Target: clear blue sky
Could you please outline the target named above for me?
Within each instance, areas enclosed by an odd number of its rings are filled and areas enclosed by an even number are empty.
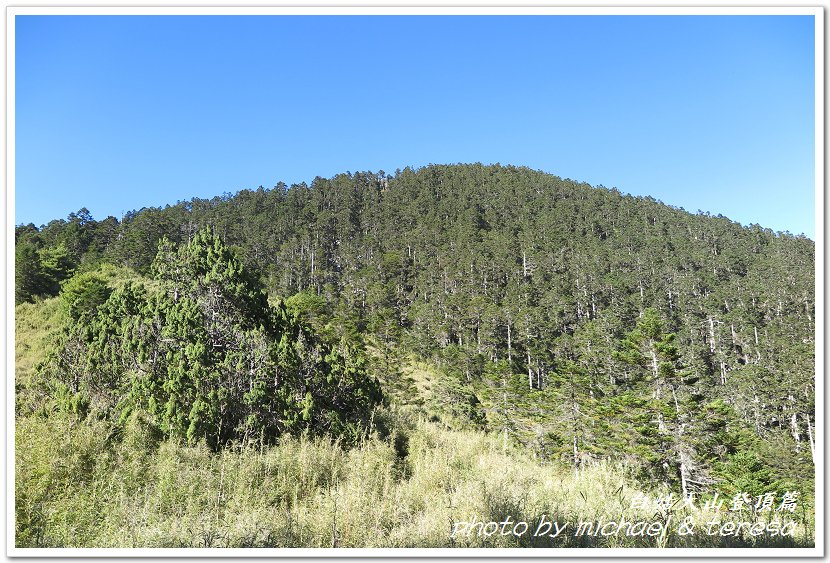
[[[290,184],[347,171],[386,170],[437,163],[477,162],[521,165],[638,195],[650,195],[669,204],[814,237],[814,34],[812,17],[786,16],[638,16],[268,17],[17,16],[16,27],[16,223],[42,224],[86,206],[96,219],[140,208],[284,182]]]

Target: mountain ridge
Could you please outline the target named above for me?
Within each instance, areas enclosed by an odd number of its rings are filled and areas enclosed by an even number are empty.
[[[810,453],[815,416],[814,377],[814,242],[809,239],[669,206],[656,200],[568,180],[523,167],[471,164],[341,174],[304,184],[238,192],[209,200],[197,199],[98,221],[82,211],[41,228],[17,227],[19,300],[58,293],[63,279],[107,261],[146,274],[162,236],[180,244],[208,225],[235,250],[260,275],[271,294],[293,298],[309,323],[319,330],[374,339],[379,347],[384,378],[394,381],[402,355],[411,354],[441,369],[432,409],[452,424],[485,428],[505,435],[542,455],[577,464],[621,455],[654,478],[668,481],[714,479],[738,452],[751,450],[784,480],[799,481],[813,469]],[[693,464],[695,475],[681,473]]]

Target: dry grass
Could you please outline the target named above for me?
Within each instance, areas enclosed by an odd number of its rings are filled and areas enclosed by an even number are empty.
[[[501,437],[474,430],[453,430],[430,421],[426,409],[414,404],[378,410],[374,419],[374,432],[352,450],[325,439],[285,436],[277,445],[265,448],[251,445],[214,453],[203,445],[188,446],[161,438],[140,416],[134,416],[122,430],[103,420],[80,420],[67,413],[37,414],[37,409],[18,409],[15,430],[15,542],[18,547],[653,547],[803,547],[813,545],[813,514],[803,513],[794,538],[668,534],[665,538],[573,535],[577,521],[665,521],[671,515],[675,525],[688,515],[699,525],[716,515],[675,507],[664,511],[631,508],[638,493],[665,494],[666,490],[642,490],[620,465],[598,464],[576,472],[570,468],[537,460],[525,451],[505,445]],[[17,307],[17,360],[18,406],[38,403],[33,366],[42,358],[59,308],[57,300]],[[500,521],[528,522],[530,530],[521,536],[451,533],[459,521]],[[403,367],[410,386],[426,399],[434,376],[427,366],[412,365]],[[532,536],[542,515],[571,527],[556,538]]]
[[[501,440],[480,432],[447,430],[404,413],[385,413],[397,417],[403,433],[382,439],[375,435],[350,451],[326,440],[286,437],[278,445],[266,448],[249,447],[212,453],[204,446],[185,446],[167,441],[156,444],[140,421],[133,420],[121,440],[113,438],[104,423],[34,418],[18,421],[16,482],[17,546],[66,547],[500,547],[753,546],[802,546],[811,542],[800,526],[797,538],[708,537],[702,534],[684,538],[670,532],[662,545],[658,538],[614,536],[573,536],[578,520],[664,521],[670,513],[631,509],[632,500],[640,492],[616,466],[597,465],[578,472],[557,466],[543,465],[515,450],[504,451]],[[509,516],[514,521],[527,521],[532,530],[520,537],[505,535],[451,534],[456,521],[502,521]],[[557,538],[532,537],[541,515],[571,527]],[[699,524],[712,516],[675,507],[671,510],[675,524],[688,514]]]

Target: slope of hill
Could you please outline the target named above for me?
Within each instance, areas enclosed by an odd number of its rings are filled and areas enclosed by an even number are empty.
[[[407,169],[394,173],[350,173],[295,186],[256,190],[130,213],[122,219],[94,220],[85,209],[42,227],[16,227],[17,301],[22,302],[59,293],[69,277],[95,273],[107,262],[136,277],[148,276],[163,236],[173,245],[193,241],[206,226],[234,248],[239,260],[259,275],[273,302],[283,297],[286,309],[325,342],[341,341],[368,347],[366,370],[383,384],[387,405],[419,409],[449,431],[482,432],[543,462],[584,470],[598,463],[614,463],[658,486],[694,495],[797,491],[806,507],[813,495],[815,334],[814,241],[673,208],[649,198],[637,198],[523,168],[471,164]],[[19,395],[48,395],[28,368]],[[39,399],[17,399],[33,413]]]

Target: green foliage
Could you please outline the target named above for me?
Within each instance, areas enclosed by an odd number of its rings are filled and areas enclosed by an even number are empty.
[[[27,301],[31,301],[34,296],[46,294],[48,290],[47,283],[36,246],[30,242],[17,242],[15,249],[15,303],[19,304]]]
[[[203,444],[186,445],[157,437],[140,417],[132,417],[123,430],[97,419],[80,420],[69,415],[22,418],[16,428],[15,547],[91,548],[252,547],[440,548],[453,547],[654,547],[660,545],[656,537],[575,536],[571,530],[557,538],[533,537],[535,524],[543,513],[559,522],[656,520],[653,508],[633,508],[633,499],[642,493],[654,497],[665,492],[629,478],[622,467],[608,463],[586,466],[577,472],[557,464],[541,463],[526,451],[503,447],[501,438],[479,431],[446,430],[401,411],[382,409],[377,417],[396,430],[387,436],[373,435],[348,450],[324,437],[284,435],[272,446],[255,445],[212,452]],[[799,524],[793,538],[691,535],[667,534],[665,547],[805,547],[814,545],[813,521],[797,513],[791,516]],[[453,523],[473,518],[501,521],[507,516],[532,523],[530,532],[520,537],[505,535],[451,537]],[[675,521],[690,516],[700,525],[713,516],[704,512],[685,512],[676,507]]]
[[[107,279],[97,272],[86,272],[74,276],[62,285],[61,297],[63,305],[68,315],[76,321],[83,316],[94,316],[100,307],[107,299],[112,291]]]
[[[314,328],[317,332],[324,330],[330,316],[329,304],[324,297],[315,294],[309,291],[304,291],[295,294],[286,299],[284,303],[286,308],[290,314],[295,315]]]
[[[665,332],[665,322],[655,309],[646,309],[634,328],[621,342],[621,351],[615,353],[617,358],[635,368],[629,383],[630,393],[627,416],[639,420],[633,425],[635,442],[648,453],[644,457],[653,474],[658,475],[670,482],[678,481],[684,496],[689,494],[693,485],[703,483],[707,476],[707,469],[699,452],[701,424],[699,399],[689,391],[678,349],[675,345],[676,334]]]
[[[73,263],[63,242],[54,245],[39,248],[33,241],[23,241],[17,243],[15,252],[16,274],[15,298],[17,303],[28,301],[37,296],[57,295],[60,287],[60,282],[70,276],[73,271]]]
[[[726,477],[721,471],[739,451],[753,454],[780,480],[811,494],[815,437],[815,242],[680,209],[519,167],[472,164],[402,169],[393,174],[360,172],[288,187],[284,184],[127,213],[123,220],[95,221],[83,210],[39,228],[29,225],[16,227],[16,302],[54,295],[63,281],[65,310],[47,300],[51,313],[23,306],[24,331],[18,345],[42,357],[48,338],[31,328],[41,322],[60,328],[57,345],[60,353],[35,374],[31,357],[18,364],[18,409],[24,413],[88,413],[87,418],[129,421],[140,413],[152,427],[182,439],[216,446],[231,440],[274,442],[276,435],[327,431],[357,442],[380,392],[369,372],[382,381],[389,403],[427,410],[421,415],[457,428],[486,427],[505,451],[518,444],[546,462],[559,460],[581,471],[603,461],[620,461],[640,476],[677,488],[717,487]],[[96,266],[103,261],[135,269],[153,280],[122,271],[112,276]],[[254,265],[267,281],[266,289],[244,264]]]
[[[432,389],[430,405],[432,409],[442,415],[442,420],[452,427],[467,428],[482,428],[486,422],[480,399],[469,385],[465,384],[463,380],[457,376],[442,374],[435,383]]]
[[[765,464],[753,451],[739,451],[730,456],[726,462],[720,464],[717,472],[721,482],[721,490],[728,496],[738,494],[747,493],[753,498],[768,492],[774,492],[778,487],[771,468]]]
[[[258,281],[211,230],[202,230],[178,249],[163,239],[153,269],[157,285],[128,282],[112,290],[98,273],[81,274],[67,284],[62,299],[70,313],[57,354],[42,370],[54,369],[60,383],[72,394],[82,395],[92,411],[126,421],[136,409],[145,410],[164,433],[193,442],[203,440],[215,448],[234,440],[273,442],[281,434],[305,429],[341,435],[353,441],[360,435],[360,422],[381,398],[377,383],[366,375],[365,360],[357,345],[344,341],[332,346],[320,340],[280,303],[271,307]]]
[[[55,246],[42,248],[39,252],[40,263],[47,286],[51,289],[56,290],[60,281],[68,277],[72,272],[73,268],[69,253],[62,241]]]

